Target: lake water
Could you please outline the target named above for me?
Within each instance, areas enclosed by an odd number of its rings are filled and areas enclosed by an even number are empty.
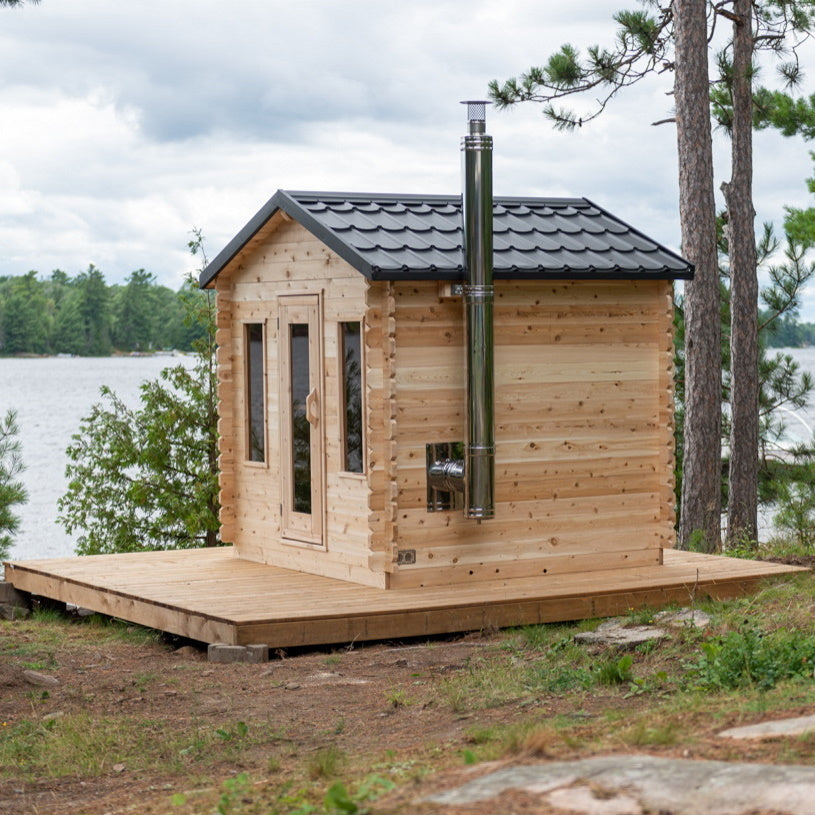
[[[162,368],[181,362],[192,365],[193,358],[156,356],[152,357],[0,359],[0,413],[4,414],[9,407],[17,410],[23,457],[26,469],[22,477],[29,494],[29,502],[16,510],[22,523],[11,552],[11,557],[17,559],[66,556],[73,553],[74,541],[56,521],[57,511],[56,502],[66,489],[65,469],[67,462],[65,450],[82,419],[99,399],[100,388],[104,385],[111,387],[130,407],[138,404],[140,383],[157,377]],[[801,440],[811,438],[815,422],[815,404],[786,416],[790,435]],[[798,361],[802,368],[815,374],[815,348],[783,349]],[[766,529],[767,517],[761,525]]]
[[[26,468],[21,477],[28,491],[28,502],[14,511],[22,521],[10,554],[15,560],[73,555],[74,541],[57,522],[57,500],[66,490],[65,468],[67,463],[66,448],[93,404],[100,401],[100,388],[107,384],[129,407],[138,405],[141,382],[156,378],[163,368],[181,363],[193,365],[192,357],[147,356],[104,358],[0,358],[0,414],[4,415],[9,408],[16,409],[23,460]]]
[[[796,441],[810,441],[815,430],[815,393],[811,399],[811,403],[800,410],[793,411],[782,408],[783,417],[788,429],[789,436]],[[770,349],[771,355],[779,352],[791,355],[800,366],[801,371],[808,372],[815,378],[815,347],[798,349]]]

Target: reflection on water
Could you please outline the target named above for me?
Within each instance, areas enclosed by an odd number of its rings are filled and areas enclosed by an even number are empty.
[[[11,551],[11,557],[18,559],[65,556],[73,553],[73,541],[56,522],[56,502],[65,490],[66,448],[93,404],[98,401],[101,385],[109,385],[130,407],[138,404],[139,386],[143,381],[156,378],[163,368],[180,363],[193,365],[193,358],[157,356],[153,357],[0,359],[0,413],[12,408],[17,410],[23,461],[26,467],[22,477],[29,494],[28,503],[16,510],[22,522]]]

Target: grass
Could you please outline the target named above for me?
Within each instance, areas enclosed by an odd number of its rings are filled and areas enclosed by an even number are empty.
[[[596,626],[599,621],[529,626],[501,633],[454,672],[422,669],[420,688],[413,673],[392,674],[365,703],[404,729],[413,723],[445,716],[445,739],[397,751],[385,741],[378,756],[366,755],[354,747],[354,733],[366,725],[352,702],[339,703],[320,731],[281,732],[270,709],[268,721],[258,721],[257,710],[231,710],[216,724],[204,724],[191,715],[163,721],[150,713],[95,710],[90,697],[85,710],[44,721],[41,715],[51,708],[33,688],[21,718],[0,726],[0,777],[30,784],[42,779],[105,777],[120,763],[130,772],[175,778],[181,790],[209,788],[207,792],[180,794],[171,810],[183,814],[206,811],[245,812],[361,812],[393,782],[406,788],[433,770],[514,756],[570,757],[619,750],[672,751],[685,747],[698,756],[724,757],[728,749],[713,737],[721,729],[765,717],[799,714],[815,705],[815,580],[809,572],[767,587],[754,596],[722,602],[700,601],[695,605],[712,616],[710,628],[677,627],[668,640],[630,652],[576,645],[573,634]],[[0,625],[0,662],[55,669],[74,645],[154,641],[154,634],[94,618],[70,619],[40,611],[33,619]],[[815,736],[753,745],[750,750],[763,761],[815,762]],[[169,677],[146,668],[125,679],[129,693],[161,693]],[[213,667],[185,662],[182,686]],[[630,625],[647,624],[655,610],[631,611],[623,618]],[[343,672],[355,670],[353,658],[338,653],[318,658],[332,665],[343,659]],[[199,687],[219,686],[219,675]]]
[[[347,762],[347,757],[345,753],[335,745],[330,745],[319,750],[309,759],[308,764],[309,775],[313,779],[328,778],[332,778],[336,777]]]
[[[14,640],[31,638],[39,648],[48,645],[68,646],[73,641],[86,644],[90,641],[102,644],[112,642],[139,645],[161,642],[161,634],[157,631],[98,614],[94,614],[86,617],[73,617],[58,609],[45,606],[34,609],[29,619],[10,622],[0,620],[0,632],[14,632]],[[5,647],[0,639],[0,650]]]
[[[0,741],[0,766],[4,775],[13,771],[16,776],[32,781],[41,778],[59,778],[71,776],[89,778],[108,773],[115,764],[125,764],[130,770],[160,772],[169,764],[177,767],[184,763],[180,758],[189,743],[187,734],[172,729],[164,723],[138,717],[100,717],[84,713],[64,716],[44,722],[25,719],[3,728],[3,737]]]

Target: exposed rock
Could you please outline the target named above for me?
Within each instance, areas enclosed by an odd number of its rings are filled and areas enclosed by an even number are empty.
[[[609,645],[621,648],[630,648],[640,644],[667,638],[668,634],[665,630],[657,627],[636,625],[627,627],[621,619],[612,619],[602,623],[593,631],[577,633],[574,637],[574,641],[587,644]]]
[[[0,619],[3,619],[11,621],[24,619],[30,616],[30,610],[26,607],[5,603],[0,603]]]
[[[545,800],[557,809],[589,815],[641,815],[643,809],[640,803],[629,795],[621,792],[605,792],[601,794],[588,786],[578,785],[577,786],[560,788],[550,792],[545,796]],[[534,793],[534,787],[527,790]]]
[[[663,611],[655,615],[655,622],[672,627],[680,627],[705,628],[710,624],[711,620],[710,616],[704,612],[697,609],[684,608],[677,612]]]
[[[32,670],[23,670],[23,678],[30,684],[43,687],[54,687],[60,684],[59,680],[55,677],[36,672]]]
[[[721,732],[717,735],[724,738],[752,740],[788,736],[798,736],[808,733],[815,732],[815,715],[791,718],[758,723],[753,725],[731,728]]]
[[[338,685],[361,685],[368,684],[368,680],[360,678],[343,676],[342,674],[334,672],[319,672],[308,676],[304,680],[305,686]]]
[[[87,608],[68,603],[66,603],[66,611],[70,614],[76,615],[81,618],[91,616],[96,613],[92,610]]]
[[[498,812],[500,796],[511,789],[538,795],[549,805],[567,806],[569,811],[596,815],[637,815],[642,812],[664,812],[676,815],[745,815],[749,813],[793,813],[797,815],[815,815],[815,768],[807,766],[777,765],[676,759],[637,755],[612,755],[579,760],[507,767],[470,780],[455,788],[432,795],[424,800],[445,806],[455,806],[457,811],[479,802],[495,802]],[[626,799],[631,799],[631,809],[615,809]],[[613,802],[607,810],[599,808],[604,800]]]

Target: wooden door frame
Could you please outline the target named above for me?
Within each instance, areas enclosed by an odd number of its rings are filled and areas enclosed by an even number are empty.
[[[325,453],[325,398],[323,323],[323,298],[319,292],[308,294],[286,295],[278,296],[278,349],[279,353],[280,439],[281,531],[283,542],[326,549],[325,532],[326,478]],[[291,404],[291,354],[289,325],[304,323],[309,326],[309,386],[311,392],[316,392],[316,407],[312,408],[317,424],[310,423],[311,477],[311,513],[296,512],[293,507],[293,450]]]

